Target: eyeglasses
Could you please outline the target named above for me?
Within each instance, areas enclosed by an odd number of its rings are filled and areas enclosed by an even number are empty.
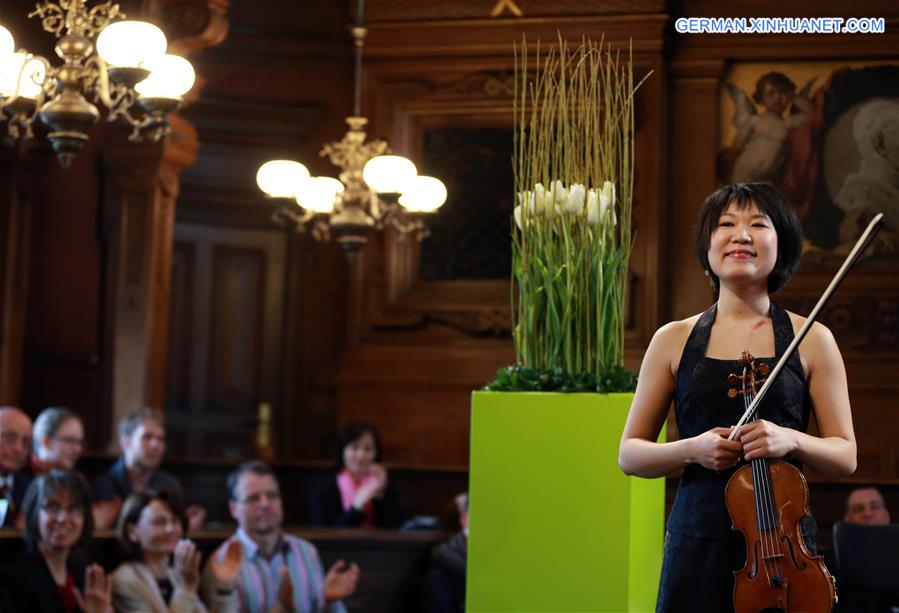
[[[62,512],[70,515],[79,516],[84,516],[84,509],[80,506],[77,505],[63,506],[53,502],[47,502],[41,508],[42,511],[50,515],[57,515]]]
[[[75,437],[67,436],[54,436],[53,439],[67,445],[74,446],[83,446],[84,442],[83,439]]]
[[[22,436],[15,432],[11,431],[4,432],[0,432],[0,441],[5,444],[14,444],[21,441],[25,446],[30,448],[32,441],[31,436]]]
[[[280,493],[276,491],[270,491],[263,494],[258,494],[258,493],[249,495],[242,500],[237,501],[241,504],[250,505],[255,505],[261,502],[264,496],[270,503],[280,499]]]

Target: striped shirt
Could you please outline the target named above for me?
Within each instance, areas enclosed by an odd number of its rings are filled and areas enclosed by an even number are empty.
[[[240,610],[252,613],[268,613],[276,603],[277,599],[281,567],[286,565],[293,585],[295,612],[300,613],[347,613],[343,603],[339,601],[326,607],[324,595],[324,572],[317,550],[313,544],[300,538],[283,533],[274,555],[268,559],[262,556],[257,544],[240,528],[233,537],[242,543],[243,550],[243,561],[235,586],[240,605]]]

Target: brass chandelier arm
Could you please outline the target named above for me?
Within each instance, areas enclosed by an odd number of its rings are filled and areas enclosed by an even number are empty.
[[[388,212],[386,215],[385,223],[391,227],[398,231],[400,240],[404,241],[408,238],[411,237],[420,242],[431,235],[428,227],[422,219],[413,217],[408,213],[402,211],[397,207]]]
[[[61,36],[64,28],[68,34],[74,33],[92,38],[113,20],[125,18],[125,14],[118,5],[110,1],[96,6],[85,12],[85,0],[60,0],[58,5],[53,3],[49,0],[44,0],[43,3],[38,3],[33,11],[28,14],[28,18],[39,17],[44,31],[54,34],[57,38]]]

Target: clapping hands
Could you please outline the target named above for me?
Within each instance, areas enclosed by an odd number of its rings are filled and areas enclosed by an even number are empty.
[[[113,608],[111,604],[112,582],[111,578],[107,576],[102,567],[95,563],[86,568],[83,594],[75,587],[75,595],[78,606],[84,613],[113,613]]]

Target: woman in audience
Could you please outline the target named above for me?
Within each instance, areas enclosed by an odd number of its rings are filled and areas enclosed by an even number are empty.
[[[5,587],[6,607],[11,611],[42,613],[112,613],[110,589],[112,585],[100,565],[85,566],[78,561],[79,550],[90,539],[93,525],[91,513],[89,486],[80,474],[56,469],[37,477],[28,488],[23,504],[23,512],[25,519],[24,538],[26,546],[25,557],[8,566],[1,574]]]
[[[202,613],[207,610],[198,595],[201,553],[193,542],[182,538],[188,526],[187,517],[177,498],[164,490],[145,490],[129,496],[123,504],[117,528],[117,538],[120,546],[122,563],[113,574],[112,600],[117,611],[134,612],[185,612]],[[230,588],[240,570],[241,554],[239,549],[210,561],[210,568],[217,585]]]
[[[33,440],[34,452],[31,459],[31,469],[34,475],[42,474],[54,468],[73,470],[83,451],[84,428],[80,418],[68,408],[62,407],[50,407],[43,410],[34,423]]]
[[[336,463],[337,473],[314,489],[308,497],[309,520],[313,525],[338,526],[358,526],[370,528],[399,528],[406,518],[397,492],[389,483],[387,470],[381,464],[381,445],[377,431],[372,425],[362,422],[348,424],[338,439]]]

